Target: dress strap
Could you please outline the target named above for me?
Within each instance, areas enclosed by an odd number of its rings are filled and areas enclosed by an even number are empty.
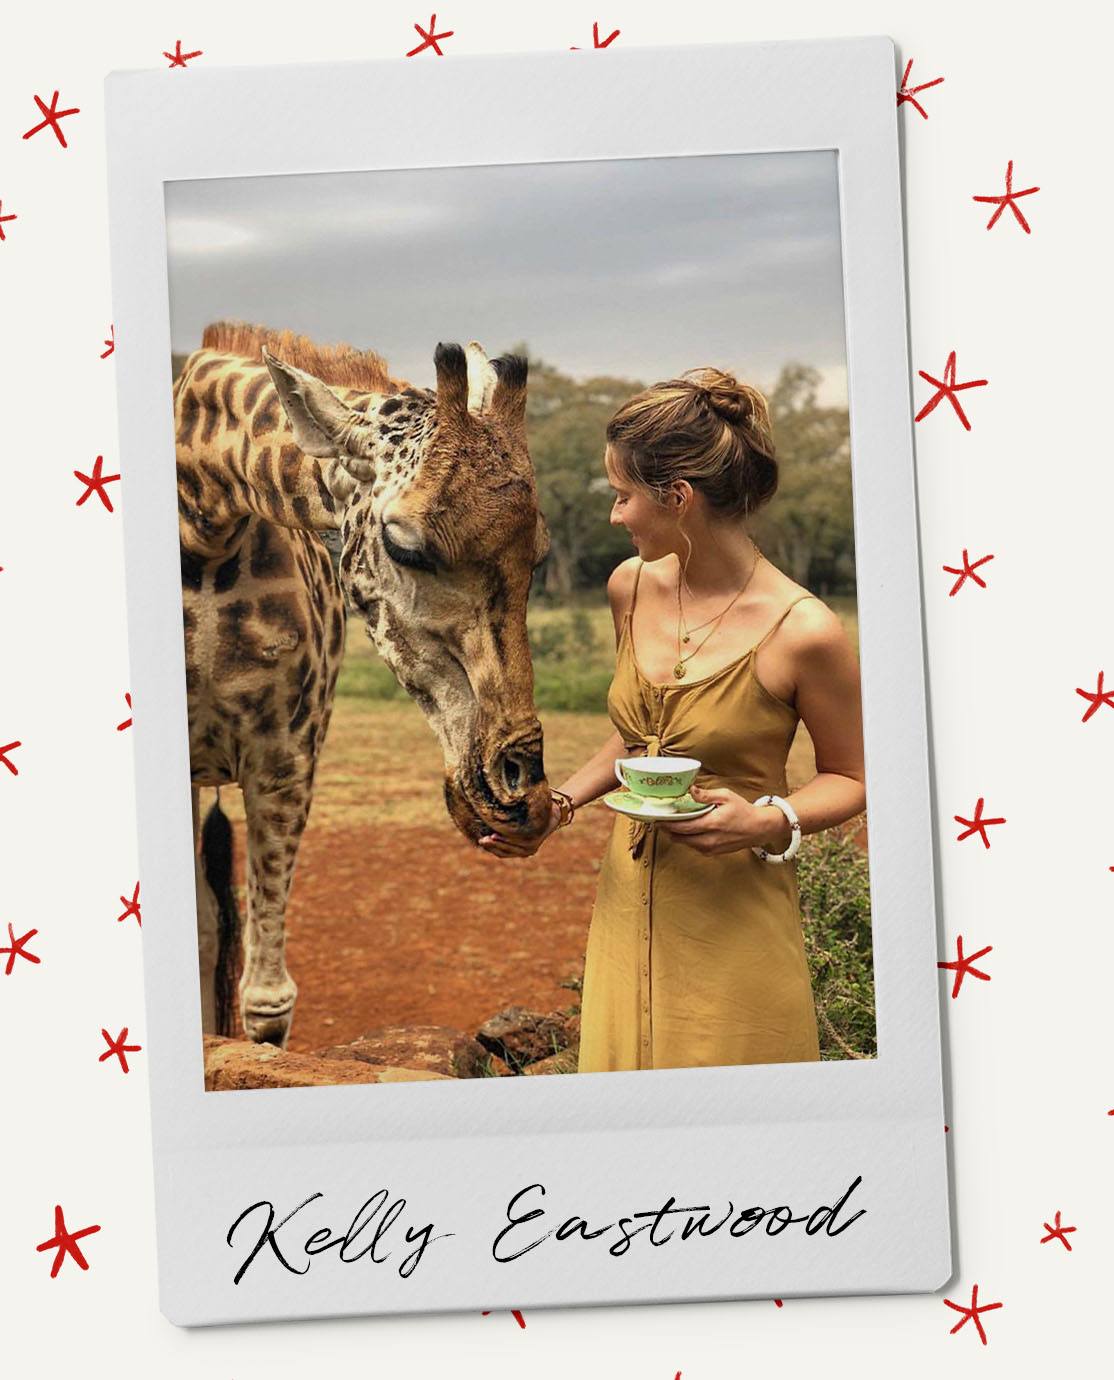
[[[774,624],[756,645],[753,650],[755,653],[777,630],[794,607],[805,599],[817,597],[807,592],[793,601],[788,605]]]
[[[634,608],[637,595],[638,585],[644,563],[640,558],[636,571],[635,578],[630,601],[627,612],[628,620],[633,614]]]

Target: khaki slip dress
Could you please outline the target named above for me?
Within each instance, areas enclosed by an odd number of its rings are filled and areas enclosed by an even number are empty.
[[[588,939],[584,975],[578,1072],[814,1061],[820,1058],[814,1001],[803,941],[795,863],[766,864],[748,847],[726,854],[701,854],[655,826],[617,815],[601,868]],[[631,627],[641,563],[617,648],[616,672],[608,694],[608,712],[630,755],[683,755],[702,761],[696,784],[733,789],[751,802],[764,793],[787,795],[786,762],[800,716],[761,684],[754,672],[755,655],[804,595],[793,601],[755,647],[704,679],[661,686],[648,681],[636,664]]]

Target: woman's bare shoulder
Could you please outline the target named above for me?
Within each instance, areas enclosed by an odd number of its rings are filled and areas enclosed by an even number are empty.
[[[637,556],[630,556],[615,567],[607,581],[607,592],[613,611],[617,611],[620,617],[625,612],[633,592],[641,559]]]
[[[785,641],[802,650],[830,645],[834,641],[847,640],[842,618],[817,595],[773,567],[773,578],[767,591],[775,608],[788,609],[782,628]]]
[[[797,658],[811,659],[818,658],[822,660],[833,655],[840,656],[853,651],[847,631],[841,616],[818,596],[803,588],[796,586],[796,592],[790,594],[785,603],[793,603],[783,625],[787,650]]]

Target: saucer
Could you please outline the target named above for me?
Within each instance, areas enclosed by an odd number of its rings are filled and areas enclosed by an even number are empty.
[[[713,803],[698,805],[688,793],[677,798],[677,802],[640,797],[625,789],[618,789],[603,796],[603,803],[616,812],[637,820],[651,821],[664,819],[695,818],[705,815],[716,807]]]

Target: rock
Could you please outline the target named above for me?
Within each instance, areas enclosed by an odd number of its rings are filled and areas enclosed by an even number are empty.
[[[567,1047],[579,1039],[579,1017],[575,1017],[575,1034],[569,1035],[572,1018],[558,1013],[541,1014],[517,1006],[506,1009],[490,1019],[477,1031],[476,1037],[480,1044],[505,1061],[513,1070],[518,1071]]]
[[[206,1090],[226,1090],[441,1080],[445,1075],[423,1069],[366,1065],[354,1062],[347,1064],[310,1055],[287,1052],[274,1045],[205,1035],[203,1043]]]
[[[488,1063],[489,1073],[493,1076],[514,1076],[516,1071],[497,1055],[485,1051],[489,1064]]]
[[[350,1043],[331,1047],[316,1052],[323,1059],[355,1061],[374,1066],[398,1066],[429,1071],[446,1077],[473,1078],[485,1076],[490,1055],[483,1045],[466,1033],[450,1027],[429,1026],[389,1027],[369,1031]]]
[[[526,1066],[523,1070],[523,1075],[573,1074],[577,1072],[577,1055],[575,1050],[565,1049],[540,1060],[535,1061]]]

